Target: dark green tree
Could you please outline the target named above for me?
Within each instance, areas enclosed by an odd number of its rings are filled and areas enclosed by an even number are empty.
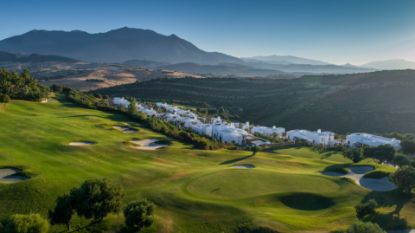
[[[405,140],[401,141],[401,151],[406,154],[411,154],[409,155],[415,154],[415,142],[413,141],[408,140]]]
[[[378,205],[376,201],[373,199],[372,199],[367,202],[358,204],[355,208],[357,218],[362,219],[364,218],[373,216],[376,212],[376,209]]]
[[[344,157],[348,158],[354,162],[355,163],[360,162],[363,158],[362,152],[362,148],[348,148],[343,152]]]
[[[410,193],[413,188],[415,188],[415,168],[411,166],[404,166],[402,167],[401,167],[395,172],[391,175],[391,179],[398,187],[402,192],[406,193]]]
[[[395,156],[393,162],[396,165],[401,166],[399,167],[403,166],[410,165],[411,161],[409,157],[407,155],[399,154]]]
[[[394,158],[395,154],[395,150],[392,146],[388,145],[379,145],[381,146],[373,147],[369,147],[365,148],[364,153],[365,157],[372,158],[377,160],[381,163],[386,162],[392,162]]]
[[[130,103],[128,107],[128,113],[132,115],[136,115],[138,112],[137,106],[137,102],[133,97],[130,101]]]
[[[74,212],[72,205],[72,201],[70,196],[68,195],[65,195],[58,197],[55,202],[55,206],[53,210],[49,210],[49,212],[48,216],[51,224],[53,225],[58,224],[62,224],[66,225],[67,229],[70,230],[70,223],[72,216]]]
[[[153,219],[154,205],[150,202],[146,200],[142,200],[144,201],[137,201],[129,203],[124,210],[125,221],[126,229],[130,232],[138,232],[142,230],[143,228],[151,226],[153,222]]]
[[[110,213],[115,213],[119,211],[123,194],[120,187],[113,185],[109,184],[106,180],[88,180],[83,183],[79,188],[72,189],[70,193],[70,197],[72,202],[72,206],[78,215],[87,219],[93,219],[94,222],[99,222]]]

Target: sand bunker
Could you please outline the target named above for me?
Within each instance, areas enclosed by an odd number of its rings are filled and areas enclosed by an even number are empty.
[[[137,132],[137,130],[128,126],[113,126],[113,128],[124,133],[133,133]]]
[[[167,145],[159,143],[157,142],[160,140],[156,139],[146,139],[142,140],[133,140],[129,142],[133,145],[130,146],[135,149],[146,150],[156,150],[160,148],[166,147]]]
[[[370,190],[382,192],[389,191],[396,189],[396,186],[386,177],[376,179],[374,178],[365,178],[364,175],[374,169],[372,166],[351,166],[347,168],[348,172],[347,174],[343,174],[338,172],[330,171],[325,171],[321,173],[328,176],[341,177],[343,177],[348,178],[354,181],[358,185]]]
[[[15,168],[0,168],[0,183],[15,183],[23,181],[29,179],[29,177],[23,174],[21,169]]]
[[[382,192],[389,191],[393,190],[397,188],[395,184],[394,183],[390,181],[388,177],[379,178],[375,179],[376,178],[370,178],[362,177],[360,180],[360,185],[366,188],[371,190],[376,191]]]
[[[80,147],[89,146],[95,144],[94,142],[84,141],[80,141],[76,142],[71,142],[70,141],[69,146],[73,146]]]
[[[239,164],[232,166],[232,168],[241,169],[250,169],[255,168],[255,165],[251,164]]]

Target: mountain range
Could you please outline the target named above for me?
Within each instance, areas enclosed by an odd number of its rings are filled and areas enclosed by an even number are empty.
[[[70,31],[59,31],[33,30],[23,34],[7,38],[0,41],[0,51],[8,52],[0,55],[5,59],[18,62],[33,60],[37,62],[48,57],[56,61],[61,57],[95,63],[122,63],[137,67],[144,67],[152,69],[167,69],[214,76],[271,77],[289,73],[295,76],[307,74],[340,74],[370,72],[375,70],[415,68],[415,63],[402,60],[396,60],[368,63],[363,66],[343,65],[337,65],[317,60],[287,55],[255,56],[256,57],[239,58],[217,52],[207,52],[197,47],[190,42],[175,35],[163,35],[151,30],[124,27],[102,33],[90,33],[78,30]],[[9,53],[18,53],[13,56]]]
[[[136,29],[124,27],[103,33],[89,33],[77,30],[73,31],[57,31],[33,30],[21,35],[11,37],[0,41],[0,51],[19,53],[31,53],[64,56],[81,60],[96,62],[122,62],[133,59],[156,61],[169,63],[194,62],[202,64],[215,64],[225,62],[236,63],[242,60],[231,56],[216,52],[207,52],[200,49],[188,41],[184,40],[173,34],[169,36],[162,35],[150,30]]]

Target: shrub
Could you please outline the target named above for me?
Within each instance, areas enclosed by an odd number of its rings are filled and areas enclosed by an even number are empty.
[[[346,233],[385,233],[385,231],[380,228],[377,224],[369,222],[357,222],[350,226],[346,231]]]
[[[137,232],[144,228],[152,225],[153,221],[153,219],[154,205],[146,200],[138,202],[137,201],[129,203],[124,210],[125,222],[126,227],[128,231],[133,232]]]
[[[355,205],[356,216],[360,219],[362,219],[366,217],[369,217],[376,213],[376,209],[378,205],[376,201],[372,199],[365,203],[361,203],[356,206]]]
[[[401,141],[401,151],[406,154],[415,154],[415,142],[413,141],[408,140],[405,140]]]
[[[39,214],[30,214],[26,215],[20,214],[15,214],[10,217],[10,218],[6,220],[3,226],[2,232],[9,233],[44,233],[48,232],[49,228],[49,225],[46,219],[42,218]]]
[[[1,94],[0,92],[0,103],[6,103],[10,102],[10,98],[9,95],[5,94]]]

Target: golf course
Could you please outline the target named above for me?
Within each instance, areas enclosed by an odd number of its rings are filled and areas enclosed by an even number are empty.
[[[364,160],[356,164],[337,153],[320,153],[308,147],[297,147],[260,151],[255,154],[247,150],[199,150],[150,130],[124,115],[85,108],[59,98],[53,98],[44,103],[14,100],[6,104],[0,104],[0,173],[4,170],[4,179],[0,175],[0,220],[16,213],[40,213],[45,217],[54,204],[56,198],[89,179],[104,179],[123,188],[125,195],[124,202],[143,199],[149,200],[155,204],[155,223],[145,232],[201,233],[236,232],[239,226],[246,224],[272,229],[276,232],[326,232],[347,227],[357,220],[354,206],[369,198],[375,198],[380,204],[378,222],[387,228],[399,227],[402,222],[406,222],[408,228],[415,227],[415,199],[399,199],[396,190],[378,192],[366,188],[347,176],[326,175],[349,169],[354,172],[356,167],[370,168],[370,172],[392,173],[396,168],[378,164],[371,160]],[[120,223],[124,220],[122,214],[114,214],[104,220],[109,223]],[[52,232],[59,232],[64,226],[52,226]],[[83,220],[75,217],[74,222]],[[8,176],[14,179],[6,181]]]

